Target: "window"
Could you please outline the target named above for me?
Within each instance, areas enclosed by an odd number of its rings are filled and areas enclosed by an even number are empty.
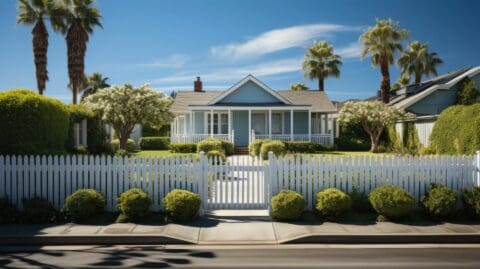
[[[267,131],[266,118],[266,114],[264,113],[252,113],[252,129],[254,130],[255,134],[265,134],[269,131]]]
[[[213,133],[216,134],[228,134],[228,113],[224,112],[214,112],[213,115]],[[210,133],[211,131],[211,115],[210,113],[206,113],[206,127],[207,125],[206,133]]]
[[[279,112],[281,113],[276,112],[278,113],[272,113],[272,134],[283,134],[283,113]]]

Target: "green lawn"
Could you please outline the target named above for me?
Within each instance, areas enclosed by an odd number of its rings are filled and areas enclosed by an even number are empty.
[[[195,155],[197,154],[179,153],[172,153],[168,150],[143,150],[145,151],[141,151],[134,153],[134,156],[143,157],[149,157],[156,156],[161,157],[180,156]]]
[[[374,154],[367,151],[328,151],[324,152],[311,154],[306,154],[304,155],[323,156],[380,156],[385,154],[380,153]],[[147,150],[143,151],[140,151],[136,153],[133,154],[136,156],[143,157],[160,156],[158,157],[178,156],[195,155],[197,154],[177,153],[172,153],[168,150]]]

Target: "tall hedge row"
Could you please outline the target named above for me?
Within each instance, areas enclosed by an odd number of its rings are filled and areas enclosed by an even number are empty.
[[[430,138],[431,147],[439,154],[474,154],[476,150],[480,150],[480,102],[472,105],[458,105],[447,108],[441,113],[433,128]]]
[[[40,95],[28,90],[23,90],[19,89],[0,93],[0,150],[2,154],[44,154],[61,153],[65,151],[65,145],[68,137],[69,121],[69,112],[66,106],[57,100]]]

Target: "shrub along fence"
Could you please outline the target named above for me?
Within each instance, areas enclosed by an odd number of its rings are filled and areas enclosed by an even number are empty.
[[[329,156],[310,156],[306,155],[275,157],[270,152],[269,163],[243,156],[231,156],[227,162],[207,158],[202,152],[199,158],[192,156],[166,157],[126,157],[71,155],[63,156],[0,156],[0,197],[8,197],[11,202],[22,209],[22,198],[42,197],[48,199],[58,210],[63,207],[64,199],[77,189],[88,188],[96,189],[104,195],[107,201],[106,210],[116,211],[116,199],[123,192],[132,188],[139,188],[146,192],[152,200],[152,210],[163,209],[162,200],[171,189],[183,189],[198,193],[202,200],[202,209],[227,209],[268,208],[270,197],[283,189],[295,190],[304,196],[310,210],[314,207],[316,193],[326,188],[335,187],[347,192],[355,190],[365,193],[381,185],[393,185],[400,186],[415,197],[418,203],[421,196],[425,194],[430,183],[439,183],[456,190],[480,185],[480,153],[470,156],[356,156],[349,157]]]

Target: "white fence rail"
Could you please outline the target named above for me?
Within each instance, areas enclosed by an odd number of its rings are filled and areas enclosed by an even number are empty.
[[[226,163],[221,164],[212,159],[208,160],[202,153],[199,158],[190,156],[159,158],[155,157],[137,158],[102,156],[0,156],[0,197],[8,197],[18,208],[22,208],[23,198],[43,197],[49,200],[58,210],[62,208],[66,197],[79,188],[94,188],[106,196],[106,210],[116,211],[116,199],[122,192],[135,187],[143,189],[153,201],[152,210],[161,210],[163,197],[171,190],[177,188],[199,193],[202,199],[202,209],[268,209],[270,197],[283,189],[292,189],[302,194],[307,200],[309,209],[314,208],[316,192],[329,187],[336,187],[350,193],[353,189],[366,193],[380,185],[395,185],[403,188],[418,200],[426,191],[430,183],[441,183],[455,190],[470,189],[474,186],[480,186],[480,153],[474,156],[384,156],[380,157],[362,156],[345,157],[331,156],[288,156],[276,158],[272,157],[268,163],[245,156],[230,156]]]
[[[172,135],[171,138],[171,143],[197,143],[203,140],[211,137],[216,138],[222,140],[228,141],[233,143],[234,139],[234,136],[233,131],[231,135],[227,134],[212,134],[214,135],[208,134],[180,134]]]
[[[294,135],[286,134],[271,134],[273,135],[265,134],[256,134],[252,133],[252,140],[259,139],[267,139],[280,140],[286,142],[291,141],[308,142],[312,142],[323,145],[333,145],[334,141],[333,134],[292,134]]]

